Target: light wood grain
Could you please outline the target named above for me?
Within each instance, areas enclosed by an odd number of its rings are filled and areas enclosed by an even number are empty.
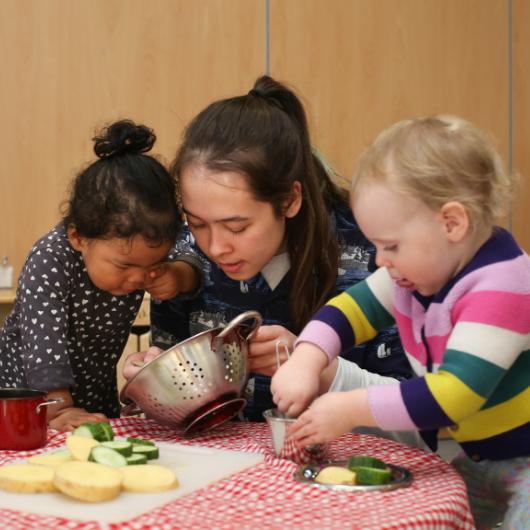
[[[247,91],[257,76],[263,72],[265,61],[265,13],[262,0],[151,0],[1,0],[0,5],[0,44],[3,50],[2,79],[0,86],[2,162],[0,180],[0,254],[9,256],[17,274],[31,245],[60,219],[59,205],[66,197],[66,188],[73,175],[93,158],[91,138],[97,128],[115,119],[128,117],[153,127],[159,139],[153,151],[169,160],[173,157],[184,125],[211,100]]]

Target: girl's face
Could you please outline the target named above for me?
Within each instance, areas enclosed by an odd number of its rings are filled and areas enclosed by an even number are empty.
[[[360,186],[352,200],[352,208],[359,227],[376,248],[376,264],[387,268],[391,276],[400,287],[418,291],[421,295],[429,296],[438,292],[464,265],[467,248],[465,241],[455,240],[454,236],[459,229],[454,220],[446,215],[445,210],[437,213],[418,200],[395,191],[386,184],[369,182]]]
[[[69,228],[68,232],[70,243],[74,249],[82,254],[87,272],[91,280],[97,288],[117,296],[129,294],[136,290],[143,289],[149,273],[159,267],[165,259],[171,247],[170,242],[154,247],[149,245],[147,241],[140,235],[134,236],[131,240],[122,238],[102,239],[87,238],[79,236],[74,228]]]
[[[301,203],[301,188],[298,182],[293,186],[293,194],[290,203],[285,205],[285,213],[279,217],[275,215],[272,204],[268,202],[257,201],[253,196],[246,178],[239,173],[230,171],[222,172],[209,170],[197,163],[186,167],[181,173],[180,178],[181,199],[190,229],[200,249],[223,270],[228,277],[235,280],[246,280],[258,274],[273,257],[284,250],[285,242],[286,218],[293,217],[298,213]]]

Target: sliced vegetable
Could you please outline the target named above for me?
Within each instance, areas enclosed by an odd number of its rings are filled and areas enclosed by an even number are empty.
[[[0,467],[0,489],[18,493],[40,493],[56,491],[53,480],[54,472],[54,468],[37,465],[23,464],[13,464]]]
[[[113,449],[106,447],[102,445],[97,446],[92,448],[89,455],[88,460],[94,462],[108,466],[113,467],[123,467],[127,465],[126,457],[121,454]]]
[[[127,465],[137,465],[146,464],[147,462],[147,457],[144,455],[139,453],[135,453],[130,456],[126,457]]]
[[[127,441],[133,444],[146,445],[151,445],[151,446],[155,445],[155,443],[149,440],[139,438],[129,437],[128,436]]]
[[[92,438],[89,438],[73,434],[66,438],[66,444],[72,455],[76,460],[83,461],[87,461],[93,447],[100,445],[98,441]]]
[[[67,462],[58,467],[54,476],[54,484],[60,491],[73,498],[89,502],[100,502],[110,500],[114,498],[120,493],[121,489],[122,476],[119,470],[104,466],[98,463],[73,461]]]
[[[130,466],[120,469],[123,479],[122,486],[125,491],[134,492],[160,492],[172,489],[179,485],[176,477],[173,471],[167,468],[157,465],[148,464],[141,466]]]
[[[102,446],[110,448],[126,457],[132,455],[133,447],[132,443],[125,441],[114,440],[110,441],[101,442]]]
[[[314,480],[318,483],[323,484],[343,484],[352,485],[356,483],[356,473],[344,467],[336,466],[327,466],[320,470],[316,476]]]
[[[132,449],[133,454],[142,454],[146,456],[148,460],[157,459],[159,456],[159,448],[153,445],[133,444]]]
[[[381,469],[370,467],[357,466],[355,469],[356,480],[356,484],[363,485],[379,485],[386,484],[390,482],[392,476],[389,468]]]
[[[73,459],[72,455],[68,452],[60,452],[62,453],[43,454],[35,455],[29,458],[28,458],[27,462],[33,465],[37,465],[55,468],[65,462]]]
[[[349,469],[354,470],[354,468],[359,466],[373,468],[384,469],[388,466],[384,462],[378,459],[368,456],[353,456],[348,459],[347,465]]]
[[[108,422],[86,422],[74,429],[73,434],[84,437],[91,438],[95,439],[99,441],[111,441],[115,438],[111,427]]]

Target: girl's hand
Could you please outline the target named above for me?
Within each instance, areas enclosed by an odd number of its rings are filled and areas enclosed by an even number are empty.
[[[144,288],[154,298],[160,300],[167,300],[175,296],[180,293],[193,291],[197,287],[198,283],[197,273],[195,269],[187,263],[182,261],[176,261],[174,262],[168,262],[160,264],[148,270]]]
[[[101,422],[108,421],[108,419],[103,413],[91,413],[86,411],[85,409],[72,407],[66,407],[68,408],[61,409],[57,415],[48,422],[49,427],[61,431],[71,431],[78,426],[87,422]]]
[[[152,346],[145,352],[140,352],[134,353],[128,356],[125,360],[123,368],[122,373],[125,379],[128,380],[135,376],[138,371],[146,364],[153,359],[159,356],[164,351],[156,346]]]
[[[282,341],[283,345],[279,348],[280,354],[280,363],[287,361],[287,354],[285,351],[285,345],[291,352],[296,336],[288,330],[282,326],[276,325],[261,325],[250,341],[249,352],[249,365],[250,371],[269,376],[275,375],[278,365],[276,354],[276,345],[278,341]]]
[[[291,417],[295,417],[305,409],[318,393],[320,380],[319,376],[328,363],[327,355],[318,347],[308,343],[302,343],[296,348],[288,361],[280,366],[273,378],[271,384],[272,397],[279,410]]]
[[[366,389],[357,389],[349,392],[333,392],[325,394],[315,400],[307,410],[301,414],[299,418],[289,429],[289,435],[298,447],[302,447],[308,445],[328,442],[360,425],[367,426],[372,426],[376,425],[368,405]]]

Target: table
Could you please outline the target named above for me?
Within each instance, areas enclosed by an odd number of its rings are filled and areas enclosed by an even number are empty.
[[[329,450],[331,459],[341,460],[352,454],[367,454],[408,469],[414,474],[414,482],[408,487],[385,492],[347,492],[321,489],[296,482],[291,476],[298,465],[274,457],[267,424],[231,422],[214,430],[191,439],[182,438],[171,429],[142,418],[127,417],[110,421],[117,436],[145,437],[162,442],[174,442],[234,450],[266,453],[264,462],[171,502],[162,507],[128,521],[112,524],[93,521],[80,522],[48,516],[41,516],[4,509],[0,511],[0,529],[19,530],[100,530],[139,530],[202,529],[215,530],[346,529],[473,529],[474,525],[463,481],[450,465],[435,455],[388,440],[360,434],[347,434],[334,441]],[[45,449],[23,452],[0,451],[0,465],[22,457],[46,451],[64,444],[65,434],[51,430],[49,441]],[[96,513],[98,505],[86,505]]]

